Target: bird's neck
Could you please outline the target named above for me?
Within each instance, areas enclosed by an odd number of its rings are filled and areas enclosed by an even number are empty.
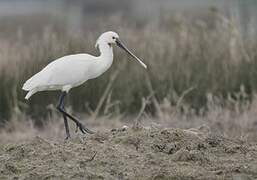
[[[100,57],[101,57],[107,60],[113,60],[113,50],[112,46],[107,43],[100,43],[99,45]]]
[[[100,56],[98,58],[99,60],[97,62],[97,69],[99,69],[99,72],[100,74],[104,72],[108,69],[109,69],[112,64],[113,60],[113,50],[112,46],[111,46],[107,43],[100,43],[98,47],[100,52]]]

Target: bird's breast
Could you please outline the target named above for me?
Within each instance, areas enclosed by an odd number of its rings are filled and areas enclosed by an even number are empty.
[[[113,60],[113,58],[109,58],[111,59],[100,59],[96,60],[88,70],[88,72],[86,72],[86,77],[87,75],[88,79],[92,79],[97,77],[101,75],[109,69],[112,64]]]

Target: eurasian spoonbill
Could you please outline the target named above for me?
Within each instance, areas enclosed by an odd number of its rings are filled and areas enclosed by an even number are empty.
[[[148,67],[126,47],[119,39],[119,35],[115,32],[109,31],[101,34],[97,41],[95,46],[99,49],[101,55],[97,57],[87,54],[80,54],[68,55],[55,60],[49,64],[39,72],[26,81],[23,86],[22,89],[28,92],[24,99],[28,99],[34,94],[40,91],[57,90],[61,90],[61,93],[57,107],[58,111],[62,112],[66,133],[66,139],[70,138],[69,126],[68,125],[67,117],[71,119],[77,126],[83,134],[88,133],[94,133],[87,128],[76,118],[65,111],[64,105],[64,101],[65,97],[71,88],[78,86],[90,79],[96,78],[105,72],[112,65],[113,59],[113,50],[112,45],[115,44],[124,50],[130,55],[134,58],[145,68]]]

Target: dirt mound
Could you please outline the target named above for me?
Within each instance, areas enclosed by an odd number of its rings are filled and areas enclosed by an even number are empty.
[[[53,142],[37,137],[31,141],[18,144],[12,144],[2,145],[0,149],[0,179],[86,179],[172,179],[257,179],[257,145],[247,143],[237,140],[231,140],[208,132],[210,131],[198,130],[164,129],[141,129],[137,130],[129,129],[115,129],[109,132],[98,133],[84,138],[77,138],[64,142]]]

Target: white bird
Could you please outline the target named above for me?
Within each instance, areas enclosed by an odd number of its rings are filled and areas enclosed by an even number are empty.
[[[116,44],[134,58],[145,68],[148,67],[130,51],[126,47],[119,39],[119,35],[114,32],[110,31],[102,34],[98,39],[95,46],[99,49],[100,53],[98,57],[87,54],[80,54],[68,55],[55,60],[49,64],[39,72],[26,81],[23,86],[22,89],[28,92],[24,99],[28,99],[34,94],[40,91],[57,90],[61,90],[61,94],[57,108],[62,114],[64,119],[64,123],[67,137],[66,139],[70,138],[70,136],[68,124],[67,117],[74,121],[82,133],[94,133],[87,128],[77,119],[73,116],[67,113],[64,108],[64,98],[71,88],[76,87],[82,84],[88,80],[95,78],[99,76],[105,72],[112,65],[113,59],[113,50],[112,45]]]

